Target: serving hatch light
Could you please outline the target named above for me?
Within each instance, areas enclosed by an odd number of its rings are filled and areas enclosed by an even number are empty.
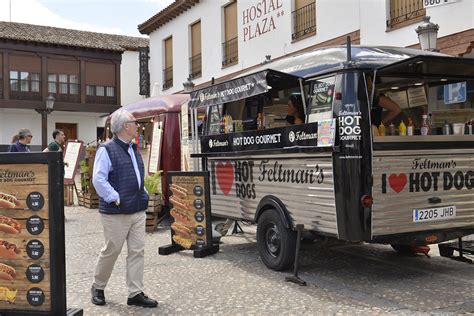
[[[413,84],[416,86],[421,86],[424,84],[421,82]]]
[[[449,80],[445,78],[442,78],[441,81],[444,82]]]
[[[394,86],[390,88],[393,90],[396,90],[400,88],[398,87]]]

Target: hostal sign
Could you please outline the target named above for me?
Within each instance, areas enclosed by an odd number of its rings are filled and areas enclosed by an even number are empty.
[[[283,8],[283,0],[260,0],[256,4],[246,8],[242,12],[242,20],[244,40],[245,41],[251,40],[276,29],[275,20],[285,15]]]

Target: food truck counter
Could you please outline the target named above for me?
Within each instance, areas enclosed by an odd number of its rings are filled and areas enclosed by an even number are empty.
[[[398,143],[402,142],[406,143],[419,142],[453,142],[474,141],[474,135],[428,135],[426,136],[416,135],[414,136],[374,136],[373,141],[379,143],[383,142],[388,143]]]

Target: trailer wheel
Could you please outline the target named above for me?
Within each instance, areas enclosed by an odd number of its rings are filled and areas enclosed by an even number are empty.
[[[294,262],[296,241],[296,233],[290,229],[285,227],[279,214],[275,209],[269,209],[260,216],[257,227],[257,244],[260,255],[264,264],[270,269],[278,271],[283,270],[291,266]]]
[[[407,255],[413,255],[416,253],[411,249],[410,245],[400,244],[391,244],[391,246],[398,254]]]

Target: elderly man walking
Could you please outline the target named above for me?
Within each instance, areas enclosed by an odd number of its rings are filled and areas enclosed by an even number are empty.
[[[91,291],[93,304],[102,305],[106,304],[104,290],[109,280],[115,263],[125,241],[127,241],[127,264],[126,280],[128,291],[127,304],[148,307],[154,307],[158,305],[157,301],[149,298],[143,293],[143,286],[146,209],[148,205],[148,195],[144,187],[144,165],[141,156],[132,140],[136,136],[138,125],[135,119],[129,112],[123,110],[113,113],[111,120],[111,130],[114,136],[111,140],[100,146],[96,154],[93,172],[93,184],[99,195],[99,210],[104,231],[105,244],[100,252],[95,271],[93,285]]]
[[[29,143],[30,145],[33,136],[32,135],[31,131],[29,129],[23,128],[25,129],[21,129],[18,133],[18,140],[10,146],[9,151],[10,152],[30,152]]]

